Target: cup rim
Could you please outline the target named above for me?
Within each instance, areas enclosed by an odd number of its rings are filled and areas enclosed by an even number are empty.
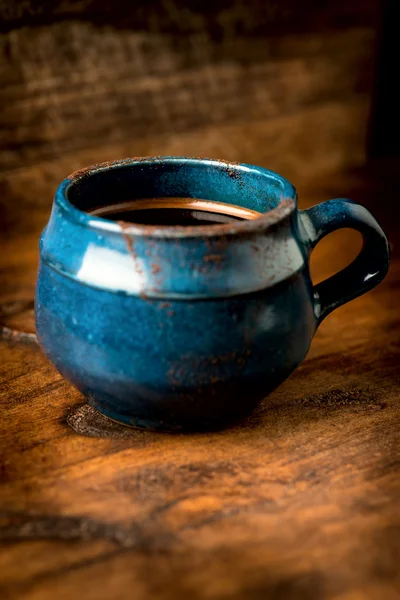
[[[99,163],[87,167],[74,172],[61,183],[56,191],[55,198],[55,204],[63,213],[68,218],[79,225],[103,233],[134,236],[164,238],[177,238],[212,237],[251,233],[268,229],[291,215],[297,205],[297,193],[295,187],[286,179],[275,172],[259,166],[226,160],[197,157],[165,156],[146,156],[144,157],[135,157]],[[126,168],[135,165],[152,165],[164,163],[177,164],[187,163],[195,165],[205,165],[219,167],[223,166],[231,173],[255,173],[277,181],[282,189],[282,193],[278,205],[255,219],[238,221],[231,223],[188,226],[166,226],[139,224],[113,221],[103,217],[99,217],[86,212],[73,205],[68,198],[68,191],[80,181],[89,177],[100,171],[115,170]]]

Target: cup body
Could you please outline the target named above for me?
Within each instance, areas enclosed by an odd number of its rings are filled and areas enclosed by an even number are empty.
[[[316,326],[313,291],[309,273],[307,235],[296,205],[296,193],[292,185],[279,175],[258,167],[204,159],[162,158],[132,159],[94,166],[76,173],[63,182],[57,191],[50,219],[40,241],[40,262],[36,295],[36,323],[38,339],[44,351],[63,376],[78,388],[96,408],[109,417],[133,426],[170,430],[203,430],[223,426],[250,413],[258,403],[290,374],[306,355]],[[203,198],[235,204],[263,213],[259,219],[228,224],[190,227],[137,226],[100,219],[87,213],[96,206],[142,198],[159,196]]]

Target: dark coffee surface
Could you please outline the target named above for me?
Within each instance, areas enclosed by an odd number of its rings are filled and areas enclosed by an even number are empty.
[[[164,226],[193,226],[225,224],[245,220],[256,219],[260,214],[255,211],[237,206],[204,200],[188,198],[155,198],[153,199],[141,199],[116,205],[103,206],[90,212],[91,214],[115,221],[122,221],[145,225]]]
[[[131,211],[118,212],[114,212],[107,214],[106,218],[112,220],[118,221],[120,220],[140,224],[167,226],[183,226],[208,225],[226,223],[242,220],[241,218],[215,213],[185,209],[175,208],[169,208],[163,209],[160,208],[156,209],[143,209]]]

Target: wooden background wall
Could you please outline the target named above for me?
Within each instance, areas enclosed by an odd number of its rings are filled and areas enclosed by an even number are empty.
[[[0,173],[42,163],[63,160],[57,180],[76,167],[100,160],[146,153],[204,155],[253,162],[271,167],[294,179],[312,175],[313,171],[363,161],[379,14],[378,0],[299,1],[217,0],[213,2],[156,0],[133,4],[122,1],[63,0],[0,2]]]

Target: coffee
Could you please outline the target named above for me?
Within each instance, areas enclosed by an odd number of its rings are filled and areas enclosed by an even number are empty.
[[[208,200],[189,198],[173,198],[144,198],[118,204],[104,206],[91,210],[90,214],[111,220],[128,222],[136,224],[160,226],[194,226],[232,223],[237,221],[257,219],[262,213],[242,207],[221,202],[216,202]]]

